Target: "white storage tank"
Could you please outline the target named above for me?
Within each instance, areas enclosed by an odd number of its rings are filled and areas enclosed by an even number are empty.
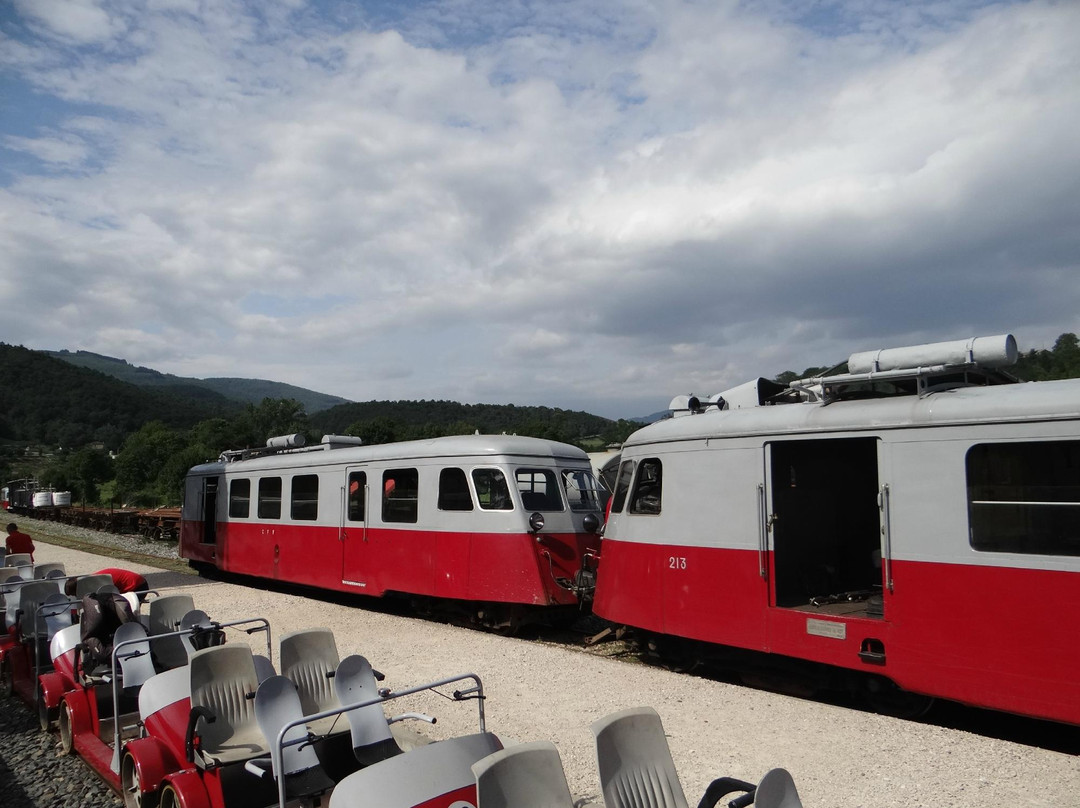
[[[71,507],[71,492],[67,491],[62,491],[60,492],[54,492],[52,496],[52,504],[58,507]]]
[[[53,504],[53,496],[52,492],[37,492],[33,494],[32,505],[36,508],[51,507]]]

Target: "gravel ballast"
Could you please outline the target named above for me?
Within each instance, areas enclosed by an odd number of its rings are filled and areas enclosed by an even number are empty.
[[[341,657],[360,652],[387,676],[385,686],[403,688],[462,672],[476,672],[485,683],[487,726],[507,743],[549,739],[558,746],[573,796],[601,806],[590,723],[614,710],[650,704],[660,713],[689,804],[694,805],[712,778],[727,775],[755,781],[773,766],[790,769],[806,806],[1056,806],[1074,805],[1080,784],[1080,757],[957,729],[897,719],[672,672],[534,640],[509,638],[364,608],[338,598],[309,597],[194,577],[176,566],[174,549],[164,544],[166,570],[131,560],[147,543],[128,538],[125,545],[101,550],[108,558],[48,543],[68,527],[25,520],[21,526],[38,541],[37,561],[62,561],[70,574],[85,574],[106,566],[121,566],[144,573],[153,588],[191,592],[197,607],[222,620],[259,615],[270,620],[275,641],[287,631],[314,626],[333,628]],[[27,800],[15,802],[6,785],[29,758],[35,771],[58,772],[54,736],[43,736],[30,718],[22,718],[10,702],[0,707],[4,730],[0,759],[3,806],[110,805],[107,798],[75,795],[42,799],[23,786]],[[415,696],[389,711],[419,710],[439,717],[436,726],[416,725],[418,730],[436,739],[476,730],[475,704],[456,704],[433,695]],[[246,641],[244,635],[233,634],[229,641]],[[97,540],[86,531],[80,542]],[[1048,733],[1063,729],[1046,724]]]

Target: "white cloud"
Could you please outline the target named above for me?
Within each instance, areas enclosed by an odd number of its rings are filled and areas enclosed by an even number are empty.
[[[860,348],[1013,329],[1041,341],[1078,327],[1080,109],[1080,11],[1068,4],[924,5],[902,14],[894,4],[849,6],[825,23],[810,25],[800,4],[627,3],[616,15],[604,4],[445,3],[398,10],[399,16],[345,27],[298,3],[77,3],[80,35],[60,29],[60,3],[17,5],[29,28],[6,58],[27,92],[52,99],[55,115],[34,129],[0,130],[7,153],[38,164],[0,162],[8,186],[0,191],[0,277],[11,304],[0,338],[38,347],[88,348],[175,373],[270,377],[350,397],[484,399],[604,408],[605,414],[642,415],[680,392],[710,393],[751,376],[839,360]],[[43,281],[61,318],[47,317],[34,283]],[[37,32],[44,25],[69,41],[97,46],[72,48]]]
[[[14,0],[14,5],[20,14],[42,26],[51,34],[80,43],[97,43],[115,36],[122,28],[122,24],[111,18],[102,7],[102,3],[95,0]]]

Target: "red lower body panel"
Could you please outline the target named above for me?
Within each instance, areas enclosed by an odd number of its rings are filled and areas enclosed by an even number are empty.
[[[906,690],[981,706],[1080,725],[1080,649],[1074,639],[1080,635],[1080,574],[1062,571],[903,561],[893,561],[894,591],[884,595],[885,618],[847,617],[770,605],[768,581],[761,576],[758,552],[612,541],[605,538],[593,611],[608,620],[660,633],[779,654],[887,676]],[[858,654],[869,646],[881,654],[868,660]]]

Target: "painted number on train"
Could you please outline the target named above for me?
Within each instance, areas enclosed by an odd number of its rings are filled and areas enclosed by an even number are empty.
[[[668,562],[669,564],[669,569],[678,570],[683,570],[687,569],[687,561],[686,557],[673,556],[669,556]]]

